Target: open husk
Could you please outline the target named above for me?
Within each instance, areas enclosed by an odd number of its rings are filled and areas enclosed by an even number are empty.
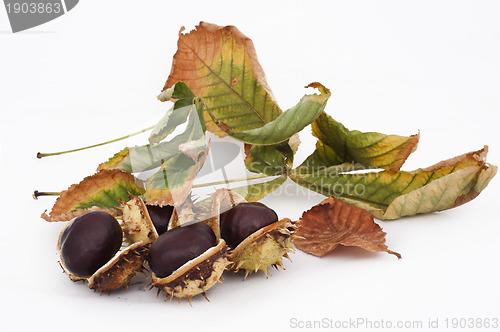
[[[289,259],[288,253],[294,251],[293,241],[294,237],[293,232],[296,227],[287,217],[260,229],[253,233],[244,240],[235,248],[230,251],[228,258],[231,262],[229,269],[237,273],[240,269],[245,271],[245,278],[252,272],[262,271],[267,275],[268,267],[270,266],[283,268],[282,256]],[[245,201],[245,199],[240,195],[227,189],[218,189],[213,197],[212,210],[213,216],[209,222],[211,227],[217,230],[216,237],[220,238],[220,214]]]
[[[166,293],[165,300],[170,296],[170,300],[175,296],[179,300],[186,297],[191,305],[191,297],[201,294],[206,298],[206,291],[216,284],[220,279],[226,267],[230,263],[227,259],[227,247],[224,240],[219,240],[217,245],[208,249],[208,250],[196,258],[186,263],[180,267],[170,275],[162,278],[158,277],[153,273],[152,276],[152,287],[159,288],[158,292],[164,291]]]
[[[142,270],[149,251],[149,245],[140,241],[132,244],[120,250],[105,264],[90,276],[80,276],[70,272],[66,266],[61,253],[61,237],[65,228],[70,224],[68,223],[61,231],[56,248],[60,258],[60,264],[63,270],[69,277],[73,281],[86,280],[88,283],[89,288],[102,292],[110,292],[124,286],[128,287],[130,281],[138,272]]]

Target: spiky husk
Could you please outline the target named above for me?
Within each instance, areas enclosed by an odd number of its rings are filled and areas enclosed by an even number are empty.
[[[125,239],[130,243],[133,243],[141,241],[144,243],[152,243],[158,236],[157,232],[147,210],[147,208],[143,200],[136,196],[131,198],[128,202],[122,204],[121,210],[123,214],[122,217],[123,222],[122,227]]]
[[[287,217],[272,224],[260,229],[252,234],[239,244],[229,255],[229,260],[232,262],[228,269],[237,272],[241,269],[245,271],[245,278],[251,273],[261,270],[267,275],[268,267],[272,266],[276,268],[281,267],[283,263],[282,258],[284,257],[289,259],[288,253],[294,251],[293,238],[293,230],[297,227]]]
[[[293,231],[296,227],[287,217],[272,224],[258,230],[249,236],[230,252],[228,258],[231,263],[227,268],[237,273],[240,269],[245,270],[245,278],[251,273],[261,270],[267,275],[269,266],[279,267],[283,268],[282,256],[289,259],[288,252],[294,252],[293,238],[294,239]],[[237,205],[246,201],[242,196],[237,193],[227,189],[219,189],[214,194],[212,200],[212,217],[205,222],[214,230],[217,237],[220,238],[220,217],[221,213],[228,210]]]
[[[64,261],[61,254],[60,238],[57,245],[57,250],[60,257],[60,264],[64,272],[69,276],[70,280],[75,281],[86,280],[88,283],[89,288],[102,292],[109,292],[128,285],[133,276],[137,274],[143,267],[146,259],[149,252],[150,244],[145,244],[141,242],[137,242],[117,252],[114,257],[92,275],[88,277],[79,276],[69,271],[65,265]]]
[[[163,290],[166,293],[165,300],[170,296],[170,300],[175,296],[180,301],[181,298],[187,298],[190,304],[192,297],[202,293],[206,297],[205,292],[219,281],[221,276],[229,262],[227,259],[227,247],[224,240],[220,240],[217,246],[211,248],[198,257],[188,262],[175,271],[169,276],[162,278],[157,277],[153,272],[152,277],[152,287],[157,287],[159,291]]]
[[[145,244],[142,242],[136,242],[118,253],[107,263],[93,274],[88,280],[89,288],[102,292],[109,292],[120,288],[124,286],[128,286],[132,277],[136,275],[141,270],[149,252],[150,244]]]

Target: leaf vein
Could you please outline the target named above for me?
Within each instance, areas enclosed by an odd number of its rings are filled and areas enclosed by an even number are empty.
[[[193,48],[181,39],[179,41],[183,43],[199,60],[200,62],[208,68],[208,70],[212,72],[216,77],[218,79],[236,96],[243,101],[243,104],[246,104],[264,124],[266,123],[265,119],[262,117],[252,105],[233,89],[231,87],[228,83],[229,82],[225,82],[221,76],[222,68],[223,68],[222,61],[223,61],[222,56],[222,52],[220,52],[221,61],[220,70],[218,74],[214,72],[212,68],[205,62]],[[267,91],[265,94],[266,98],[267,96]],[[257,84],[257,80],[256,83],[254,84]],[[263,114],[265,114],[264,111]]]

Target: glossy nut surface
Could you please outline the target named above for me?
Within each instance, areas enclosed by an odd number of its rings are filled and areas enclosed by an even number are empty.
[[[148,259],[150,268],[154,272],[156,276],[161,278],[169,275],[187,262],[197,257],[216,244],[216,238],[214,233],[210,227],[203,223],[200,222],[186,226],[174,228],[164,233],[153,242]]]
[[[168,224],[171,218],[174,208],[173,206],[167,205],[162,207],[153,205],[146,205],[150,217],[156,230],[158,235],[160,235],[166,232],[168,227]]]
[[[227,211],[221,214],[220,218],[221,236],[226,242],[228,246],[234,249],[247,237],[259,229],[278,221],[278,217],[274,210],[259,202],[247,202],[239,204]]]
[[[103,212],[93,211],[80,216],[71,222],[64,230],[60,239],[61,257],[66,268],[72,273],[82,277],[86,277],[90,276],[111,259],[120,248],[123,236],[121,227],[116,219],[112,216]]]

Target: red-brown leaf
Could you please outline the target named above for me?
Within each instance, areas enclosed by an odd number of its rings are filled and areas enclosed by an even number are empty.
[[[378,252],[387,252],[401,258],[400,254],[389,250],[385,243],[385,233],[379,225],[374,222],[373,216],[364,210],[329,197],[329,198],[305,212],[297,223],[298,227],[295,233],[298,237],[294,242],[295,246],[299,249],[307,253],[320,257],[324,256],[333,250],[339,245],[350,246],[357,246],[367,250]]]

